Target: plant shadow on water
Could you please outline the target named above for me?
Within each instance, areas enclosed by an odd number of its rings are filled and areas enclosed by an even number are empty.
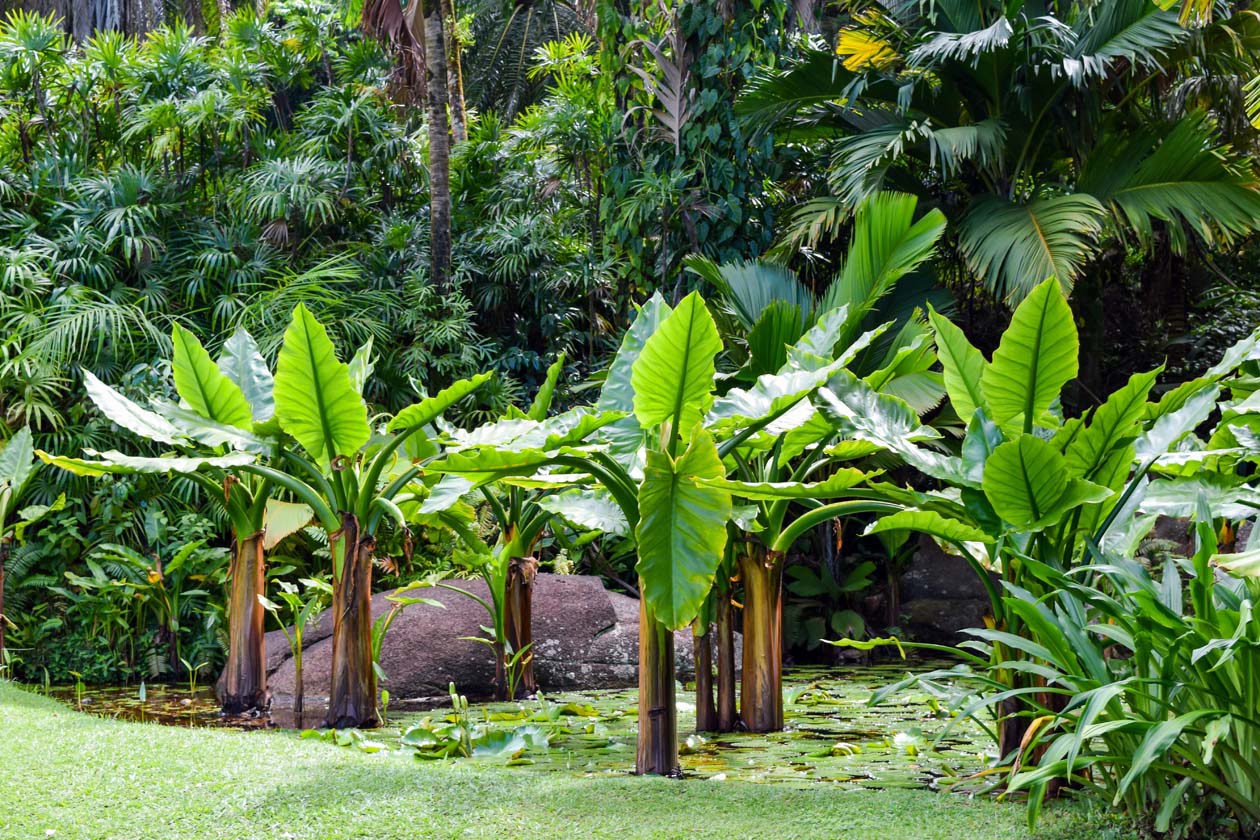
[[[798,668],[785,671],[785,731],[777,733],[694,733],[694,711],[689,692],[679,692],[680,759],[685,776],[696,779],[748,781],[810,787],[821,784],[850,789],[931,788],[984,769],[992,748],[976,724],[960,720],[933,750],[932,741],[952,722],[925,692],[906,691],[873,708],[866,703],[874,690],[934,664],[918,662],[836,668]],[[636,691],[630,689],[547,694],[530,701],[473,705],[465,721],[483,731],[482,741],[489,749],[477,749],[473,758],[449,760],[514,766],[521,772],[560,772],[587,776],[625,775],[635,763]],[[210,726],[245,729],[274,727],[270,719],[222,719],[209,688],[191,695],[177,687],[153,686],[142,703],[136,687],[85,690],[81,710],[97,715],[180,726]],[[349,732],[327,740],[371,752],[413,752],[418,759],[434,756],[403,744],[403,734],[413,727],[438,729],[455,719],[449,706],[391,716],[388,725],[361,736]],[[53,694],[74,707],[77,700],[73,689],[53,689]]]

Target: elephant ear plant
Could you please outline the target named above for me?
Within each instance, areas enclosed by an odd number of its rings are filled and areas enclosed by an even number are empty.
[[[714,321],[702,298],[693,293],[672,310],[658,295],[644,304],[613,361],[594,409],[579,412],[569,431],[523,439],[514,444],[492,443],[447,455],[425,469],[488,481],[574,480],[599,486],[564,489],[546,503],[567,519],[591,527],[624,532],[633,537],[637,548],[640,601],[639,717],[636,772],[671,775],[678,771],[673,631],[688,626],[701,612],[725,553],[733,511],[729,490],[702,482],[726,476],[723,455],[790,409],[794,401],[776,402],[770,414],[732,422],[732,430],[722,449],[703,422],[715,399],[716,358],[723,348]]]
[[[172,370],[180,405],[156,401],[147,409],[83,370],[86,394],[106,418],[140,437],[172,448],[157,458],[86,450],[89,459],[39,454],[46,461],[83,477],[135,472],[180,474],[202,486],[208,501],[223,508],[232,529],[233,555],[229,572],[229,641],[227,662],[216,689],[223,711],[228,714],[265,710],[269,704],[265,663],[263,611],[256,597],[264,593],[265,553],[313,518],[309,506],[281,500],[277,484],[240,469],[260,459],[275,458],[285,448],[274,421],[273,378],[252,337],[241,329],[229,338],[216,363],[193,334],[176,324],[172,336]]]
[[[451,497],[481,498],[493,517],[499,534],[492,546],[486,546],[478,535],[465,530],[464,535],[490,593],[489,600],[475,598],[490,613],[492,637],[485,640],[492,648],[495,661],[495,697],[500,700],[513,699],[516,694],[533,695],[537,690],[532,653],[532,598],[538,566],[536,550],[545,533],[557,520],[556,511],[570,508],[570,499],[556,501],[555,494],[577,483],[573,477],[541,477],[527,481],[520,478],[497,480],[491,475],[471,476],[445,475],[421,507],[420,514],[430,514],[450,503]],[[496,447],[523,449],[542,444],[555,435],[583,435],[599,422],[613,422],[624,415],[611,413],[598,422],[584,409],[547,418],[565,361],[563,353],[549,368],[545,379],[527,412],[511,407],[502,418],[471,431],[448,430],[443,441],[446,454],[473,451],[492,442]],[[457,587],[445,586],[453,591],[472,598],[471,594]],[[580,510],[571,512],[580,519]]]
[[[340,361],[325,329],[304,306],[298,304],[286,329],[275,372],[275,415],[282,430],[296,441],[297,447],[285,448],[277,465],[251,464],[241,468],[284,489],[309,506],[328,536],[333,570],[333,628],[332,679],[325,725],[334,728],[375,726],[379,721],[373,660],[371,603],[372,563],[377,531],[385,517],[404,529],[407,523],[398,503],[424,492],[413,488],[419,473],[405,444],[425,431],[444,411],[487,381],[489,373],[459,382],[402,410],[374,433],[361,391],[370,363],[367,350],[359,352],[350,366]]]
[[[1088,548],[1124,534],[1134,524],[1134,496],[1153,462],[1207,417],[1220,386],[1206,379],[1171,393],[1157,404],[1146,401],[1159,371],[1140,373],[1085,416],[1064,420],[1059,407],[1061,390],[1077,375],[1078,337],[1072,314],[1057,283],[1048,281],[1035,288],[1018,307],[991,360],[986,360],[949,320],[933,312],[930,317],[950,399],[959,416],[969,421],[957,455],[943,450],[938,433],[921,425],[908,406],[846,373],[837,373],[817,397],[824,415],[849,437],[885,448],[939,483],[943,489],[921,492],[882,485],[877,490],[903,504],[905,509],[879,518],[865,532],[919,531],[953,547],[973,568],[988,591],[995,627],[973,632],[989,643],[993,662],[1016,662],[1028,629],[1026,614],[1009,610],[1000,590],[1041,592],[1027,570],[1034,563],[1062,571],[1090,561]],[[1002,697],[999,743],[1002,755],[1015,755],[1028,728],[1028,706],[1020,699],[1044,690],[1030,683],[1028,664],[1000,669],[1009,691]]]

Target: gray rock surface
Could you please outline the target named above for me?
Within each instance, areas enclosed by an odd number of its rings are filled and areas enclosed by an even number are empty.
[[[533,629],[536,676],[543,691],[630,687],[637,679],[639,606],[635,599],[605,590],[597,576],[538,574],[533,603]],[[448,590],[434,589],[423,593],[446,606],[411,605],[396,617],[383,643],[381,660],[393,706],[421,706],[446,697],[450,682],[471,699],[486,699],[492,692],[493,662],[489,646],[460,637],[485,636],[480,626],[491,623],[486,610],[473,599]],[[325,612],[307,632],[304,646],[303,675],[308,722],[326,701],[331,661],[331,615]],[[267,635],[269,681],[276,708],[291,707],[295,671],[287,642],[278,630]],[[676,657],[679,679],[691,679],[693,668],[692,633],[685,629],[676,633]],[[459,580],[452,583],[484,599],[489,596],[481,580]],[[392,603],[380,592],[372,600],[374,618],[388,612]]]
[[[946,553],[930,538],[921,535],[918,550],[901,580],[902,592],[902,623],[914,640],[942,644],[956,644],[969,638],[959,632],[968,628],[983,627],[983,619],[991,611],[982,581],[968,563],[960,557]]]

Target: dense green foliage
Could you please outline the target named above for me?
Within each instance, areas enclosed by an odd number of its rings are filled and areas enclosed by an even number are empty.
[[[920,535],[965,558],[988,592],[989,612],[949,676],[981,685],[952,708],[996,711],[999,777],[1031,792],[1032,812],[1065,781],[1108,796],[1157,827],[1248,832],[1255,826],[1254,720],[1254,551],[1231,543],[1255,511],[1260,422],[1253,231],[1260,225],[1256,130],[1245,117],[1244,84],[1257,73],[1260,15],[1234,4],[1177,13],[1142,0],[1050,5],[749,2],[435,3],[422,15],[392,0],[345,4],[288,0],[206,16],[208,35],[174,20],[135,39],[106,30],[74,43],[53,19],[17,10],[0,22],[0,438],[0,670],[29,680],[120,679],[218,670],[225,711],[267,708],[262,619],[310,618],[293,580],[333,600],[330,727],[373,725],[380,718],[379,651],[394,616],[451,573],[484,578],[499,696],[532,689],[528,589],[539,564],[597,572],[642,599],[637,770],[670,774],[679,767],[672,631],[691,625],[698,646],[697,726],[735,728],[734,626],[745,634],[740,713],[748,731],[781,729],[783,639],[818,657],[825,635],[868,651],[900,644],[897,580]],[[1154,569],[1146,540],[1158,516],[1195,519],[1198,547]],[[884,614],[857,601],[882,568]],[[395,608],[373,624],[369,598],[390,585]]]

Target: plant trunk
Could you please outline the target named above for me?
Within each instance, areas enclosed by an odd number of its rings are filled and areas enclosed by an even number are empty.
[[[491,646],[495,664],[494,687],[493,697],[497,701],[503,701],[508,699],[507,692],[507,671],[504,644],[494,641]]]
[[[428,5],[423,9],[425,57],[427,79],[431,221],[431,264],[432,282],[439,292],[446,292],[449,279],[451,260],[451,204],[449,162],[450,140],[447,112],[449,104],[444,28],[440,0],[428,0]]]
[[[783,730],[782,675],[782,584],[783,556],[755,544],[739,556],[740,577],[744,586],[744,621],[741,702],[741,715],[747,731],[762,733]]]
[[[675,776],[680,774],[677,747],[677,714],[674,681],[674,637],[671,631],[659,623],[641,597],[640,607],[639,680],[638,731],[636,757],[636,775],[649,774]]]
[[[532,634],[532,596],[539,563],[534,557],[514,558],[509,561],[506,580],[505,607],[505,632],[512,658],[520,652],[525,651],[517,661],[518,672],[515,686],[517,694],[534,695],[538,689],[533,667]]]
[[[707,626],[703,634],[693,634],[693,643],[696,695],[696,732],[710,732],[719,731],[717,711],[714,700],[713,657],[712,631]]]
[[[224,714],[235,715],[253,710],[265,711],[271,703],[267,684],[264,627],[265,611],[258,599],[265,591],[265,563],[262,530],[245,537],[237,535],[234,554],[229,572],[229,644],[227,661],[217,686],[217,693]]]
[[[10,549],[10,544],[7,538],[0,537],[0,666],[5,665],[5,636],[6,622],[4,610],[4,595],[6,568],[6,563]]]
[[[303,671],[300,652],[295,658],[295,677],[293,711],[295,728],[299,729],[304,729],[304,696]]]
[[[735,656],[733,609],[730,589],[719,593],[717,609],[717,719],[718,731],[731,732],[735,730],[738,716],[736,699]]]
[[[361,535],[359,522],[353,514],[342,513],[342,529],[330,536],[334,567],[340,566],[340,574],[334,574],[333,597],[333,620],[332,679],[325,725],[336,729],[373,727],[379,724],[376,699],[376,680],[372,657],[372,635],[371,596],[373,537]]]
[[[460,46],[456,34],[457,22],[452,0],[440,0],[441,11],[445,20],[444,41],[447,63],[447,78],[450,102],[451,128],[452,139],[456,143],[464,142],[467,138],[467,124],[464,99],[461,54]]]

